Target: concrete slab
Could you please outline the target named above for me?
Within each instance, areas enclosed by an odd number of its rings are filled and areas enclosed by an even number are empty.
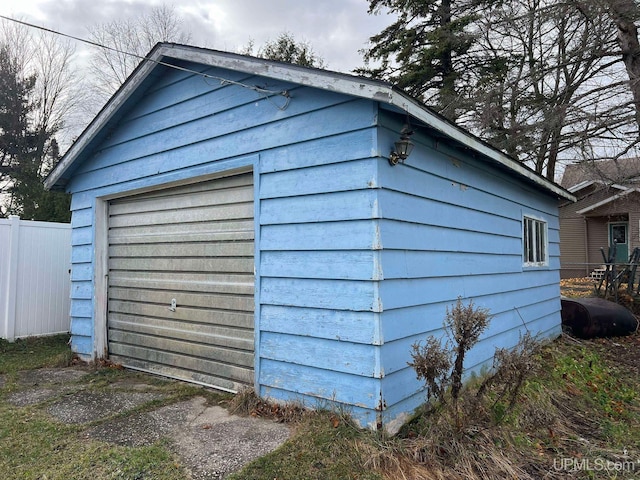
[[[78,425],[89,424],[84,432],[85,437],[132,447],[149,445],[165,438],[192,480],[199,480],[223,478],[249,462],[277,448],[290,437],[289,426],[266,419],[230,415],[223,407],[208,404],[205,397],[200,396],[140,413],[132,412],[125,416],[114,418],[116,414],[128,412],[148,402],[167,398],[162,386],[174,381],[159,382],[158,377],[136,374],[115,380],[112,384],[96,389],[92,382],[82,381],[85,376],[93,374],[90,370],[74,368],[21,371],[18,376],[18,390],[7,396],[8,401],[17,406],[44,404],[41,408],[58,421]],[[4,385],[0,376],[0,389]],[[53,403],[44,403],[53,399]]]

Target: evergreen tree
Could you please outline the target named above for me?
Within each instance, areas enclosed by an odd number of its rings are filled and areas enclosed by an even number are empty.
[[[409,94],[423,101],[453,121],[466,109],[465,105],[470,97],[470,73],[475,67],[472,63],[475,58],[469,54],[478,35],[471,27],[481,0],[369,0],[369,14],[375,14],[385,10],[397,16],[397,20],[371,39],[372,47],[363,53],[366,64],[377,63],[377,66],[358,69],[358,73],[388,80],[403,89]]]
[[[37,105],[32,100],[36,80],[36,76],[23,77],[19,67],[7,45],[0,45],[0,200],[3,215],[16,214],[25,219],[49,221],[70,221],[69,195],[44,191],[43,180],[59,159],[59,149],[51,131],[33,126],[32,115]]]
[[[290,63],[307,67],[324,68],[325,64],[324,60],[316,54],[310,44],[305,41],[296,41],[292,34],[283,31],[275,40],[266,42],[264,46],[260,47],[255,55],[262,58]],[[253,41],[252,40],[240,53],[247,55],[254,55],[253,51],[254,47]]]

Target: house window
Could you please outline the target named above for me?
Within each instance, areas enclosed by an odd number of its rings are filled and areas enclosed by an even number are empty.
[[[546,222],[533,218],[525,216],[523,219],[523,257],[525,266],[547,266],[547,261],[548,242],[547,237],[547,226]]]

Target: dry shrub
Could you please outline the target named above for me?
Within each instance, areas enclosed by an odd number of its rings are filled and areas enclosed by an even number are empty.
[[[424,343],[413,344],[411,365],[415,370],[418,378],[424,381],[430,401],[425,404],[412,422],[406,425],[398,438],[382,440],[383,444],[370,453],[370,464],[384,472],[388,478],[451,479],[535,478],[523,468],[528,462],[501,433],[500,426],[516,406],[518,395],[526,380],[533,374],[536,364],[534,357],[538,342],[527,333],[521,337],[517,346],[512,349],[496,349],[493,368],[489,374],[463,387],[462,380],[465,354],[475,345],[488,324],[491,317],[488,310],[475,307],[472,301],[465,306],[460,299],[448,310],[444,324],[449,340],[443,345],[439,339],[430,336]],[[527,412],[539,418],[544,413],[540,410]]]

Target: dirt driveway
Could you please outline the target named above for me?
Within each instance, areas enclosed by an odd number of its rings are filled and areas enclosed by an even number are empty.
[[[23,407],[36,405],[60,423],[85,425],[85,437],[128,446],[145,446],[162,439],[167,440],[192,479],[217,479],[237,470],[247,463],[273,450],[286,441],[290,433],[286,425],[265,419],[230,415],[224,407],[216,404],[203,388],[203,395],[189,395],[187,399],[171,401],[166,386],[171,381],[135,372],[121,372],[106,383],[99,371],[79,366],[57,369],[44,369],[19,372],[17,390],[8,396],[8,401],[15,406]],[[0,387],[4,382],[0,376]]]

